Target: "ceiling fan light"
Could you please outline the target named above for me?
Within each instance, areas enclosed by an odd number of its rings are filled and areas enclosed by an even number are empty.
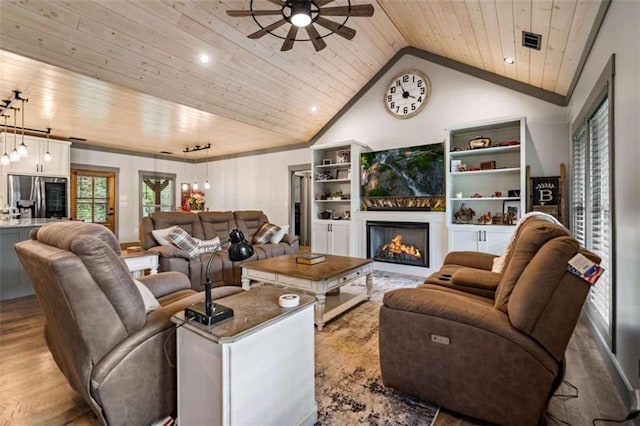
[[[311,23],[311,7],[310,3],[305,1],[306,2],[300,2],[294,3],[291,7],[292,12],[290,19],[292,24],[298,27],[305,27]]]

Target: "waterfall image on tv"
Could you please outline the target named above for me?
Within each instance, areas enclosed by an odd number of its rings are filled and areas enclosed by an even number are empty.
[[[370,210],[383,209],[419,209],[444,211],[445,178],[444,155],[444,143],[433,144],[371,152],[362,153],[360,158],[361,170],[361,197],[363,201],[363,207]]]

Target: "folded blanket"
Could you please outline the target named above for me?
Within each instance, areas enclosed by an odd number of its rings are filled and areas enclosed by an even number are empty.
[[[565,226],[561,223],[553,216],[543,212],[532,211],[523,215],[517,223],[514,231],[509,241],[505,250],[501,256],[497,257],[493,260],[492,272],[498,273],[502,273],[506,267],[505,263],[513,247],[517,234],[518,236],[519,229],[528,219],[535,218],[545,220],[564,227]]]

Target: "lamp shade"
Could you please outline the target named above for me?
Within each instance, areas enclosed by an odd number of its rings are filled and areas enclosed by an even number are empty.
[[[249,258],[254,254],[254,250],[250,242],[245,239],[244,235],[241,231],[237,229],[232,229],[229,234],[231,244],[228,250],[228,255],[230,260],[235,261],[241,261]]]

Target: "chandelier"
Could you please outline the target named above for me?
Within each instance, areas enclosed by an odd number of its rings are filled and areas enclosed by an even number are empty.
[[[22,92],[18,90],[14,90],[11,97],[0,101],[0,117],[4,122],[2,130],[2,155],[0,155],[0,165],[5,166],[13,162],[18,162],[22,158],[27,157],[29,153],[27,145],[25,143],[25,131],[31,133],[45,133],[47,138],[46,147],[46,152],[43,157],[44,162],[50,162],[52,158],[49,149],[49,138],[51,131],[51,127],[44,130],[25,127],[25,103],[30,100],[23,97]],[[13,150],[10,149],[10,127],[13,134]],[[8,120],[13,114],[13,126],[8,125]],[[18,143],[18,129],[22,137],[20,143]],[[21,126],[17,122],[19,112],[21,119]],[[20,106],[15,106],[18,102]]]

